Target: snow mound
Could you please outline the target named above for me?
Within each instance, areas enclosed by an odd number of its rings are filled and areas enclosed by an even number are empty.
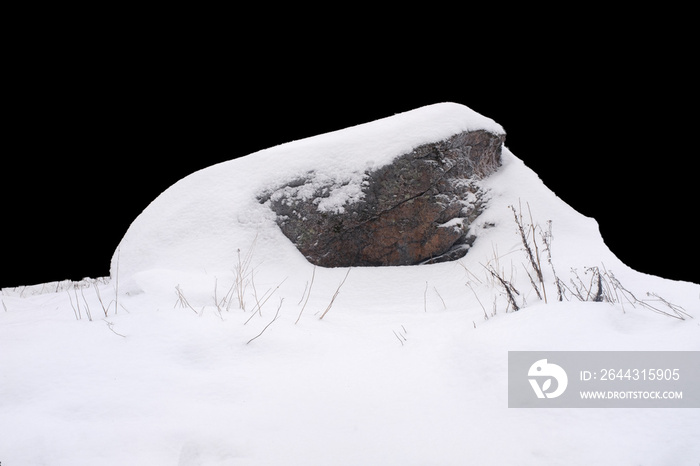
[[[700,454],[700,409],[508,409],[508,350],[555,351],[700,351],[700,285],[643,275],[625,266],[606,248],[594,220],[580,215],[543,185],[540,178],[505,148],[502,167],[482,182],[490,201],[475,225],[478,240],[462,260],[431,265],[340,269],[312,267],[280,232],[269,211],[254,198],[260,191],[303,174],[351,179],[365,167],[387,163],[393,154],[451,132],[478,127],[502,132],[497,124],[456,104],[439,104],[364,125],[279,146],[193,173],[164,192],[134,221],[113,258],[112,279],[63,289],[58,285],[0,293],[0,455],[2,465],[265,465],[294,464],[314,465],[499,464],[539,465],[638,464],[696,464]],[[569,291],[565,302],[556,301],[554,270],[573,289],[577,275],[589,286],[593,266],[612,273],[636,297],[654,291],[695,318],[672,318],[631,302],[578,302]],[[548,304],[536,296],[511,206],[538,225],[538,233],[552,231],[551,267],[541,249]],[[498,271],[518,289],[516,313],[485,267]]]
[[[293,181],[303,175],[315,181],[304,186],[306,193],[295,193],[297,197],[310,196],[318,187],[332,185],[338,187],[318,204],[321,211],[340,211],[346,203],[361,199],[361,184],[366,170],[380,168],[398,156],[426,143],[443,140],[459,132],[483,129],[500,135],[505,132],[500,125],[462,105],[451,103],[442,103],[421,108],[372,122],[270,148],[244,157],[203,169],[181,180],[161,194],[131,225],[112,260],[111,275],[115,277],[118,261],[120,276],[127,277],[144,270],[163,268],[182,270],[229,270],[236,261],[237,250],[250,242],[257,235],[260,249],[271,248],[281,255],[294,255],[293,250],[279,246],[288,241],[277,232],[272,213],[255,200],[261,193]]]
[[[282,233],[275,221],[275,214],[259,201],[260,196],[288,183],[293,188],[295,180],[309,179],[309,174],[322,185],[334,184],[338,191],[320,200],[318,208],[323,210],[338,209],[345,203],[358,200],[365,170],[390,164],[394,158],[428,142],[443,140],[456,133],[471,130],[484,130],[503,135],[505,130],[497,123],[460,104],[442,102],[368,123],[284,144],[197,171],[174,184],[154,200],[132,223],[114,254],[111,265],[111,278],[118,276],[123,292],[163,291],[171,295],[175,286],[189,284],[210,290],[213,277],[223,283],[237,280],[237,268],[247,261],[251,270],[263,270],[269,284],[286,283],[277,291],[303,289],[315,269]],[[581,215],[550,191],[535,173],[505,147],[502,152],[502,167],[479,183],[489,197],[485,209],[470,228],[477,240],[463,260],[438,266],[410,266],[417,269],[407,273],[402,267],[362,268],[353,273],[353,284],[373,290],[381,282],[378,301],[389,307],[406,299],[403,288],[387,286],[406,274],[407,280],[422,277],[417,283],[432,282],[437,274],[447,274],[446,282],[464,288],[465,275],[453,273],[455,268],[467,270],[467,278],[492,267],[520,289],[531,289],[521,300],[523,305],[538,299],[530,286],[528,263],[514,222],[513,207],[538,228],[537,237],[551,227],[553,242],[550,253],[552,267],[543,267],[544,278],[549,287],[556,281],[554,270],[559,270],[559,278],[567,285],[576,275],[585,276],[589,267],[614,272],[615,279],[632,286],[640,296],[657,290],[659,279],[636,272],[617,259],[604,243],[595,220]],[[698,287],[688,283],[665,281],[664,289],[679,297],[675,304],[693,309],[697,308]],[[332,281],[343,276],[344,270],[326,269],[318,273]],[[493,307],[507,307],[502,297]]]

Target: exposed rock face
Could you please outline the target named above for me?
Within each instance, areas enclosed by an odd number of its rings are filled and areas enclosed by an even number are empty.
[[[319,182],[314,173],[260,196],[260,201],[268,204],[276,214],[279,227],[311,263],[324,267],[410,265],[459,259],[466,253],[474,238],[468,234],[469,226],[482,211],[485,200],[478,181],[498,168],[501,162],[501,151],[505,136],[480,130],[459,133],[446,140],[423,145],[406,154],[400,155],[390,164],[364,173],[360,183],[331,181]],[[344,205],[333,208],[321,208],[339,194],[344,195]]]

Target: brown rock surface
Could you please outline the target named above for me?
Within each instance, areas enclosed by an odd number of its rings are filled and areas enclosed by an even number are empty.
[[[409,153],[397,156],[392,163],[364,174],[360,199],[334,212],[318,209],[319,201],[340,187],[332,183],[320,187],[314,183],[312,196],[300,196],[294,194],[312,185],[313,173],[261,196],[260,201],[268,204],[277,215],[277,222],[283,232],[311,263],[325,267],[410,265],[456,259],[465,255],[474,238],[468,234],[469,226],[484,208],[484,193],[477,182],[497,169],[501,162],[501,151],[505,136],[480,130],[460,133],[445,140],[420,146]]]

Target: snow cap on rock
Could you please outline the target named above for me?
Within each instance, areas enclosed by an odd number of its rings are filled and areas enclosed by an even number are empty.
[[[118,268],[121,277],[125,278],[141,271],[156,269],[195,270],[199,271],[230,270],[237,259],[238,250],[246,247],[256,239],[258,251],[266,248],[275,250],[277,261],[287,255],[301,257],[296,250],[283,244],[286,240],[276,226],[273,213],[256,199],[261,193],[292,181],[310,172],[319,180],[336,182],[344,188],[333,199],[335,203],[351,202],[362,181],[362,176],[367,170],[380,168],[402,154],[426,143],[444,140],[460,132],[482,130],[497,134],[506,133],[498,123],[460,104],[441,103],[424,107],[371,122],[277,146],[197,171],[174,184],[159,196],[139,215],[128,229],[112,259],[111,276],[115,276]]]

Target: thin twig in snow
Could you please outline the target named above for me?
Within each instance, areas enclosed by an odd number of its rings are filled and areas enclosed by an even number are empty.
[[[547,254],[547,259],[553,273],[557,290],[557,296],[559,302],[563,301],[564,293],[561,280],[558,278],[553,262],[552,263],[551,247],[553,239],[552,226],[552,219],[547,221],[548,228],[546,232],[541,232],[541,237],[544,245],[544,249]]]
[[[76,309],[73,303],[73,301],[70,293],[69,290],[66,290],[67,294],[68,294],[71,305],[74,311],[74,314],[76,318],[76,320],[80,320],[81,318],[79,311],[79,307],[77,312]]]
[[[527,205],[531,223],[531,227],[533,240],[533,244],[535,249],[535,255],[537,262],[536,272],[542,287],[542,291],[544,298],[544,302],[547,303],[546,287],[545,286],[542,270],[539,254],[539,249],[537,244],[535,231],[535,227],[530,208],[528,201],[526,204]]]
[[[262,303],[258,302],[257,304],[258,308],[258,311],[260,311],[261,307],[265,305],[265,304],[280,286],[286,281],[288,277],[284,277],[286,278],[280,282],[274,289],[270,290],[268,289],[263,296],[264,300]],[[248,318],[244,324],[244,325],[248,323],[255,315],[256,313],[255,308],[250,318]],[[262,316],[261,312],[259,312],[260,316]]]
[[[126,338],[126,336],[117,332],[113,329],[114,324],[115,323],[104,320],[106,323],[110,331],[121,337]]]
[[[492,266],[487,267],[482,265],[490,274],[493,278],[499,282],[504,289],[506,293],[509,303],[513,306],[514,311],[518,311],[520,308],[517,304],[513,293],[518,295],[520,294],[514,286],[507,280],[494,270]]]
[[[174,308],[179,302],[182,308],[187,307],[189,307],[195,314],[199,314],[197,310],[193,308],[184,295],[183,291],[181,290],[179,284],[175,287],[178,298],[176,302]]]
[[[83,289],[84,288],[80,287],[81,294],[86,307],[86,311],[88,318],[89,321],[92,321],[91,311],[90,310],[89,305],[84,295]],[[76,300],[77,298],[77,292],[76,294]]]
[[[470,275],[480,284],[482,284],[481,280],[474,274],[460,261],[458,261],[457,264],[463,268],[466,272],[468,276]]]
[[[651,296],[657,298],[656,300],[660,301],[671,309],[682,319],[681,315],[684,315],[690,318],[694,317],[688,313],[684,308],[678,305],[671,303],[656,293],[652,292],[647,292],[647,296]]]
[[[309,282],[307,281],[305,285],[305,288],[301,297],[298,303],[297,302],[297,306],[301,304],[304,299],[304,298],[306,295],[307,290],[309,286]]]
[[[427,297],[428,283],[426,280],[426,283],[424,293],[424,312],[427,312]]]
[[[350,272],[351,268],[348,268],[348,270],[343,280],[339,285],[328,306],[326,309],[322,314],[319,319],[320,321],[326,315],[331,308],[335,300],[339,293],[342,286],[345,282]]]
[[[268,327],[277,320],[284,298],[280,298],[280,303],[277,309],[276,313],[274,317],[263,329],[258,335],[249,340],[246,344],[250,343],[262,335]]]
[[[93,283],[96,293],[97,296],[102,308],[106,318],[107,315],[108,313],[108,308],[105,308],[104,304],[101,298],[100,292],[96,282],[94,283]]]
[[[444,300],[438,291],[436,287],[434,287],[434,290],[440,299],[442,303],[445,310],[447,309],[447,308],[446,304]]]
[[[297,319],[295,322],[295,326],[298,323],[301,317],[310,297],[311,290],[313,286],[315,275],[316,267],[315,264],[312,272],[312,276],[310,284],[308,287],[308,294]],[[305,292],[306,294],[306,290],[305,288]],[[302,296],[303,300],[304,296]]]
[[[482,303],[478,297],[478,296],[472,287],[470,283],[467,283],[466,286],[468,286],[470,288],[476,299],[482,308],[482,309],[484,313],[484,319],[488,321],[489,317],[486,310]]]

